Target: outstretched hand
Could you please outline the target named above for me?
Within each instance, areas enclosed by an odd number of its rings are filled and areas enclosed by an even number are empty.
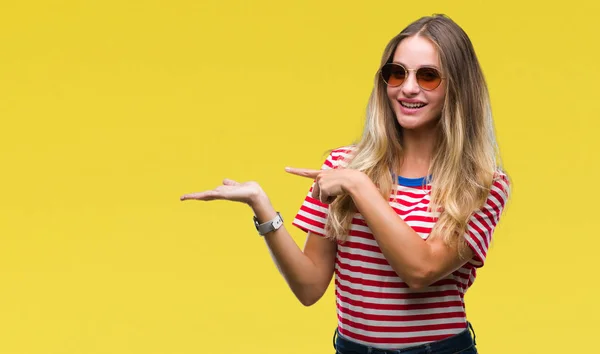
[[[224,179],[222,185],[212,190],[208,190],[194,193],[186,194],[180,197],[180,201],[191,200],[207,201],[216,200],[226,200],[245,203],[251,205],[258,197],[262,191],[262,189],[258,183],[253,181],[242,183],[240,183],[230,179]]]

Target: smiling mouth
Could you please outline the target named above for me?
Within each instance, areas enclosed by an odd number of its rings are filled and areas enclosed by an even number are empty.
[[[400,101],[399,100],[400,105],[406,108],[412,109],[416,109],[424,107],[427,104],[423,103],[411,103]]]

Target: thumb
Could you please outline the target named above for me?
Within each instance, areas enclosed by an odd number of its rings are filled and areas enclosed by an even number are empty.
[[[223,180],[223,185],[236,186],[241,184],[233,180],[229,179],[228,180],[227,178]]]

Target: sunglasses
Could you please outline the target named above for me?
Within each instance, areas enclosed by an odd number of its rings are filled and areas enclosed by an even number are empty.
[[[432,67],[421,67],[415,70],[416,69],[409,70],[400,64],[394,63],[386,63],[380,70],[381,77],[388,86],[397,87],[403,84],[408,76],[408,71],[416,71],[416,77],[417,83],[423,90],[430,91],[435,89],[440,85],[443,78],[440,72],[436,69]]]

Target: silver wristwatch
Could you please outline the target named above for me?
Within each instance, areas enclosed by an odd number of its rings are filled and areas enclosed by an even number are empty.
[[[277,214],[273,219],[261,224],[259,224],[259,222],[256,216],[254,216],[254,223],[259,235],[263,236],[268,233],[276,230],[280,228],[283,224],[283,219],[279,212],[277,212]]]

